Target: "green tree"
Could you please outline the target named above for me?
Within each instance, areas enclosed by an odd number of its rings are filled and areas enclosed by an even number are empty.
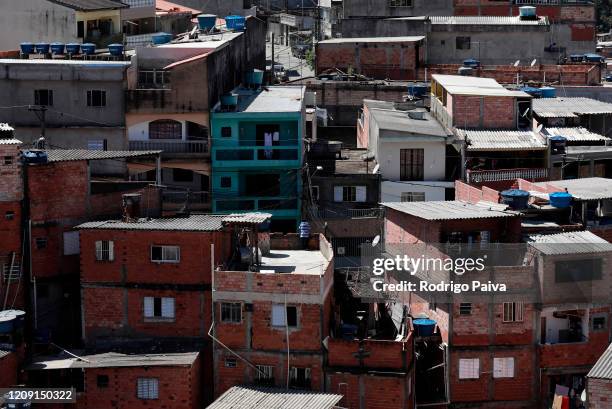
[[[612,27],[612,0],[595,0],[596,13],[597,17],[598,31],[601,32],[608,32]]]

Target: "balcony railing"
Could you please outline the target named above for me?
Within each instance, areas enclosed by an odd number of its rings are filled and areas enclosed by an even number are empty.
[[[375,218],[382,217],[383,213],[383,209],[379,208],[359,209],[333,208],[319,208],[317,212],[318,217],[325,219],[340,219],[363,218]]]
[[[1,268],[2,272],[2,278],[4,282],[15,281],[19,280],[21,276],[21,257],[17,254],[11,255],[0,257]]]
[[[238,197],[215,200],[216,211],[222,212],[231,211],[262,211],[285,210],[294,210],[298,208],[298,200],[294,197],[244,197],[240,196]]]
[[[178,154],[203,154],[208,153],[208,141],[167,141],[145,140],[134,140],[129,142],[129,149],[132,151],[155,150],[161,150],[165,153]]]
[[[144,7],[154,7],[157,1],[153,0],[122,0],[123,4],[128,4],[131,8]]]
[[[519,178],[528,180],[539,179],[544,179],[548,178],[549,173],[547,168],[523,168],[519,169],[493,170],[467,170],[467,183],[476,183],[491,182],[515,180]]]
[[[213,149],[213,156],[215,161],[222,162],[242,162],[243,164],[250,161],[255,162],[260,162],[264,164],[277,160],[284,161],[297,161],[299,157],[299,149],[295,146],[260,146],[254,147],[234,146],[236,147],[218,148]]]

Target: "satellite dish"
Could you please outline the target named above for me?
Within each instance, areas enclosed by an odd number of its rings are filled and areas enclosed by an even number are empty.
[[[376,247],[379,244],[380,240],[380,235],[376,235],[378,236],[375,236],[371,244],[372,244],[372,247]]]
[[[535,59],[531,62],[530,66],[532,67],[535,66],[535,65],[537,61],[537,59]]]
[[[378,170],[379,170],[380,166],[381,165],[377,164],[376,165],[372,171],[372,174],[377,174]]]
[[[514,67],[518,67],[520,63],[520,60],[517,60],[513,65]]]
[[[536,133],[540,133],[541,132],[543,128],[543,124],[540,124],[536,129]]]
[[[586,389],[584,389],[581,394],[580,396],[580,400],[583,402],[586,402],[587,398],[586,393]]]
[[[530,110],[530,108],[527,108],[523,114],[522,113],[521,117],[526,117]]]

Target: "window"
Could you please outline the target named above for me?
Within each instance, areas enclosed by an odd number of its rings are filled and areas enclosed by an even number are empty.
[[[11,156],[4,156],[3,163],[4,161],[4,165],[9,165],[13,164],[13,157]]]
[[[606,328],[606,317],[605,315],[603,316],[594,316],[592,320],[592,329],[595,331],[601,330],[605,330]]]
[[[232,184],[232,178],[228,176],[225,176],[220,178],[220,187],[223,188],[231,188]]]
[[[479,358],[473,359],[459,359],[459,379],[479,379]]]
[[[456,37],[456,49],[459,50],[470,50],[471,46],[471,38],[467,36],[460,36]]]
[[[503,322],[519,322],[523,321],[524,306],[522,302],[503,302]]]
[[[78,255],[80,252],[80,248],[79,233],[80,232],[76,231],[63,232],[63,237],[64,255]]]
[[[471,315],[472,311],[472,303],[460,303],[459,308],[459,314],[462,315]]]
[[[425,193],[423,192],[402,192],[401,195],[401,202],[418,202],[425,201]]]
[[[366,202],[367,191],[366,186],[334,186],[334,202]]]
[[[6,211],[5,214],[5,219],[8,220],[14,220],[15,216],[15,215],[14,211]]]
[[[149,123],[149,139],[182,139],[182,123],[178,121],[172,120],[156,120]]]
[[[290,386],[297,388],[310,388],[311,380],[311,372],[310,368],[306,368],[290,367]]]
[[[178,246],[162,245],[151,245],[151,261],[161,263],[178,263],[180,260],[180,249]]]
[[[407,180],[415,180],[420,181],[424,179],[424,149],[400,149],[400,180],[404,181]]]
[[[39,249],[43,249],[47,247],[47,238],[45,237],[39,237],[35,239],[36,248]]]
[[[194,172],[190,170],[186,169],[177,168],[173,168],[173,181],[176,182],[193,182],[193,180]]]
[[[144,297],[144,318],[163,319],[174,319],[175,315],[175,299],[170,297]]]
[[[225,358],[224,365],[229,368],[236,368],[237,366],[237,362],[236,358]]]
[[[97,384],[98,388],[107,388],[109,385],[109,376],[107,375],[97,375]]]
[[[318,201],[320,196],[319,197],[320,193],[319,186],[312,185],[312,199],[316,201]]]
[[[49,106],[53,106],[53,91],[44,89],[34,90],[34,104],[36,105]]]
[[[241,303],[221,303],[221,321],[227,323],[240,323],[242,320],[241,314],[242,310],[242,306]]]
[[[222,127],[221,130],[221,136],[227,138],[233,137],[232,136],[232,128],[230,127]]]
[[[87,106],[92,107],[105,107],[106,105],[106,91],[100,90],[89,90],[91,91],[87,91]]]
[[[256,365],[257,369],[255,378],[256,382],[260,384],[273,385],[274,379],[274,367],[267,365]]]
[[[87,149],[90,150],[106,151],[107,149],[107,140],[105,139],[96,139],[94,140],[89,140],[88,142]]]
[[[494,358],[494,363],[493,378],[514,378],[514,357],[508,357],[506,358]]]
[[[114,241],[95,241],[96,251],[96,261],[114,261]]]
[[[412,7],[412,0],[389,0],[388,5],[389,3],[389,7]]]
[[[77,21],[77,37],[80,38],[84,38],[84,21]]]
[[[602,259],[583,259],[581,260],[569,260],[559,261],[555,263],[555,281],[558,283],[570,283],[575,282],[601,280],[602,278]]]
[[[161,70],[140,70],[138,74],[138,84],[140,88],[167,88],[170,82],[170,72]]]
[[[137,397],[140,399],[158,399],[159,392],[158,383],[159,382],[157,378],[138,378],[137,393]]]
[[[284,304],[272,304],[272,326],[280,326],[297,327],[297,306],[287,306],[286,308]]]

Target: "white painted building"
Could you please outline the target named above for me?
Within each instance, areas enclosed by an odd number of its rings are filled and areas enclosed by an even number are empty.
[[[446,189],[454,188],[454,183],[446,180],[447,145],[452,141],[452,134],[424,109],[408,110],[397,109],[394,103],[384,101],[364,100],[364,109],[358,125],[358,146],[367,148],[380,166],[379,171],[382,177],[381,192],[381,201],[386,202],[413,201],[429,201],[446,200]]]

